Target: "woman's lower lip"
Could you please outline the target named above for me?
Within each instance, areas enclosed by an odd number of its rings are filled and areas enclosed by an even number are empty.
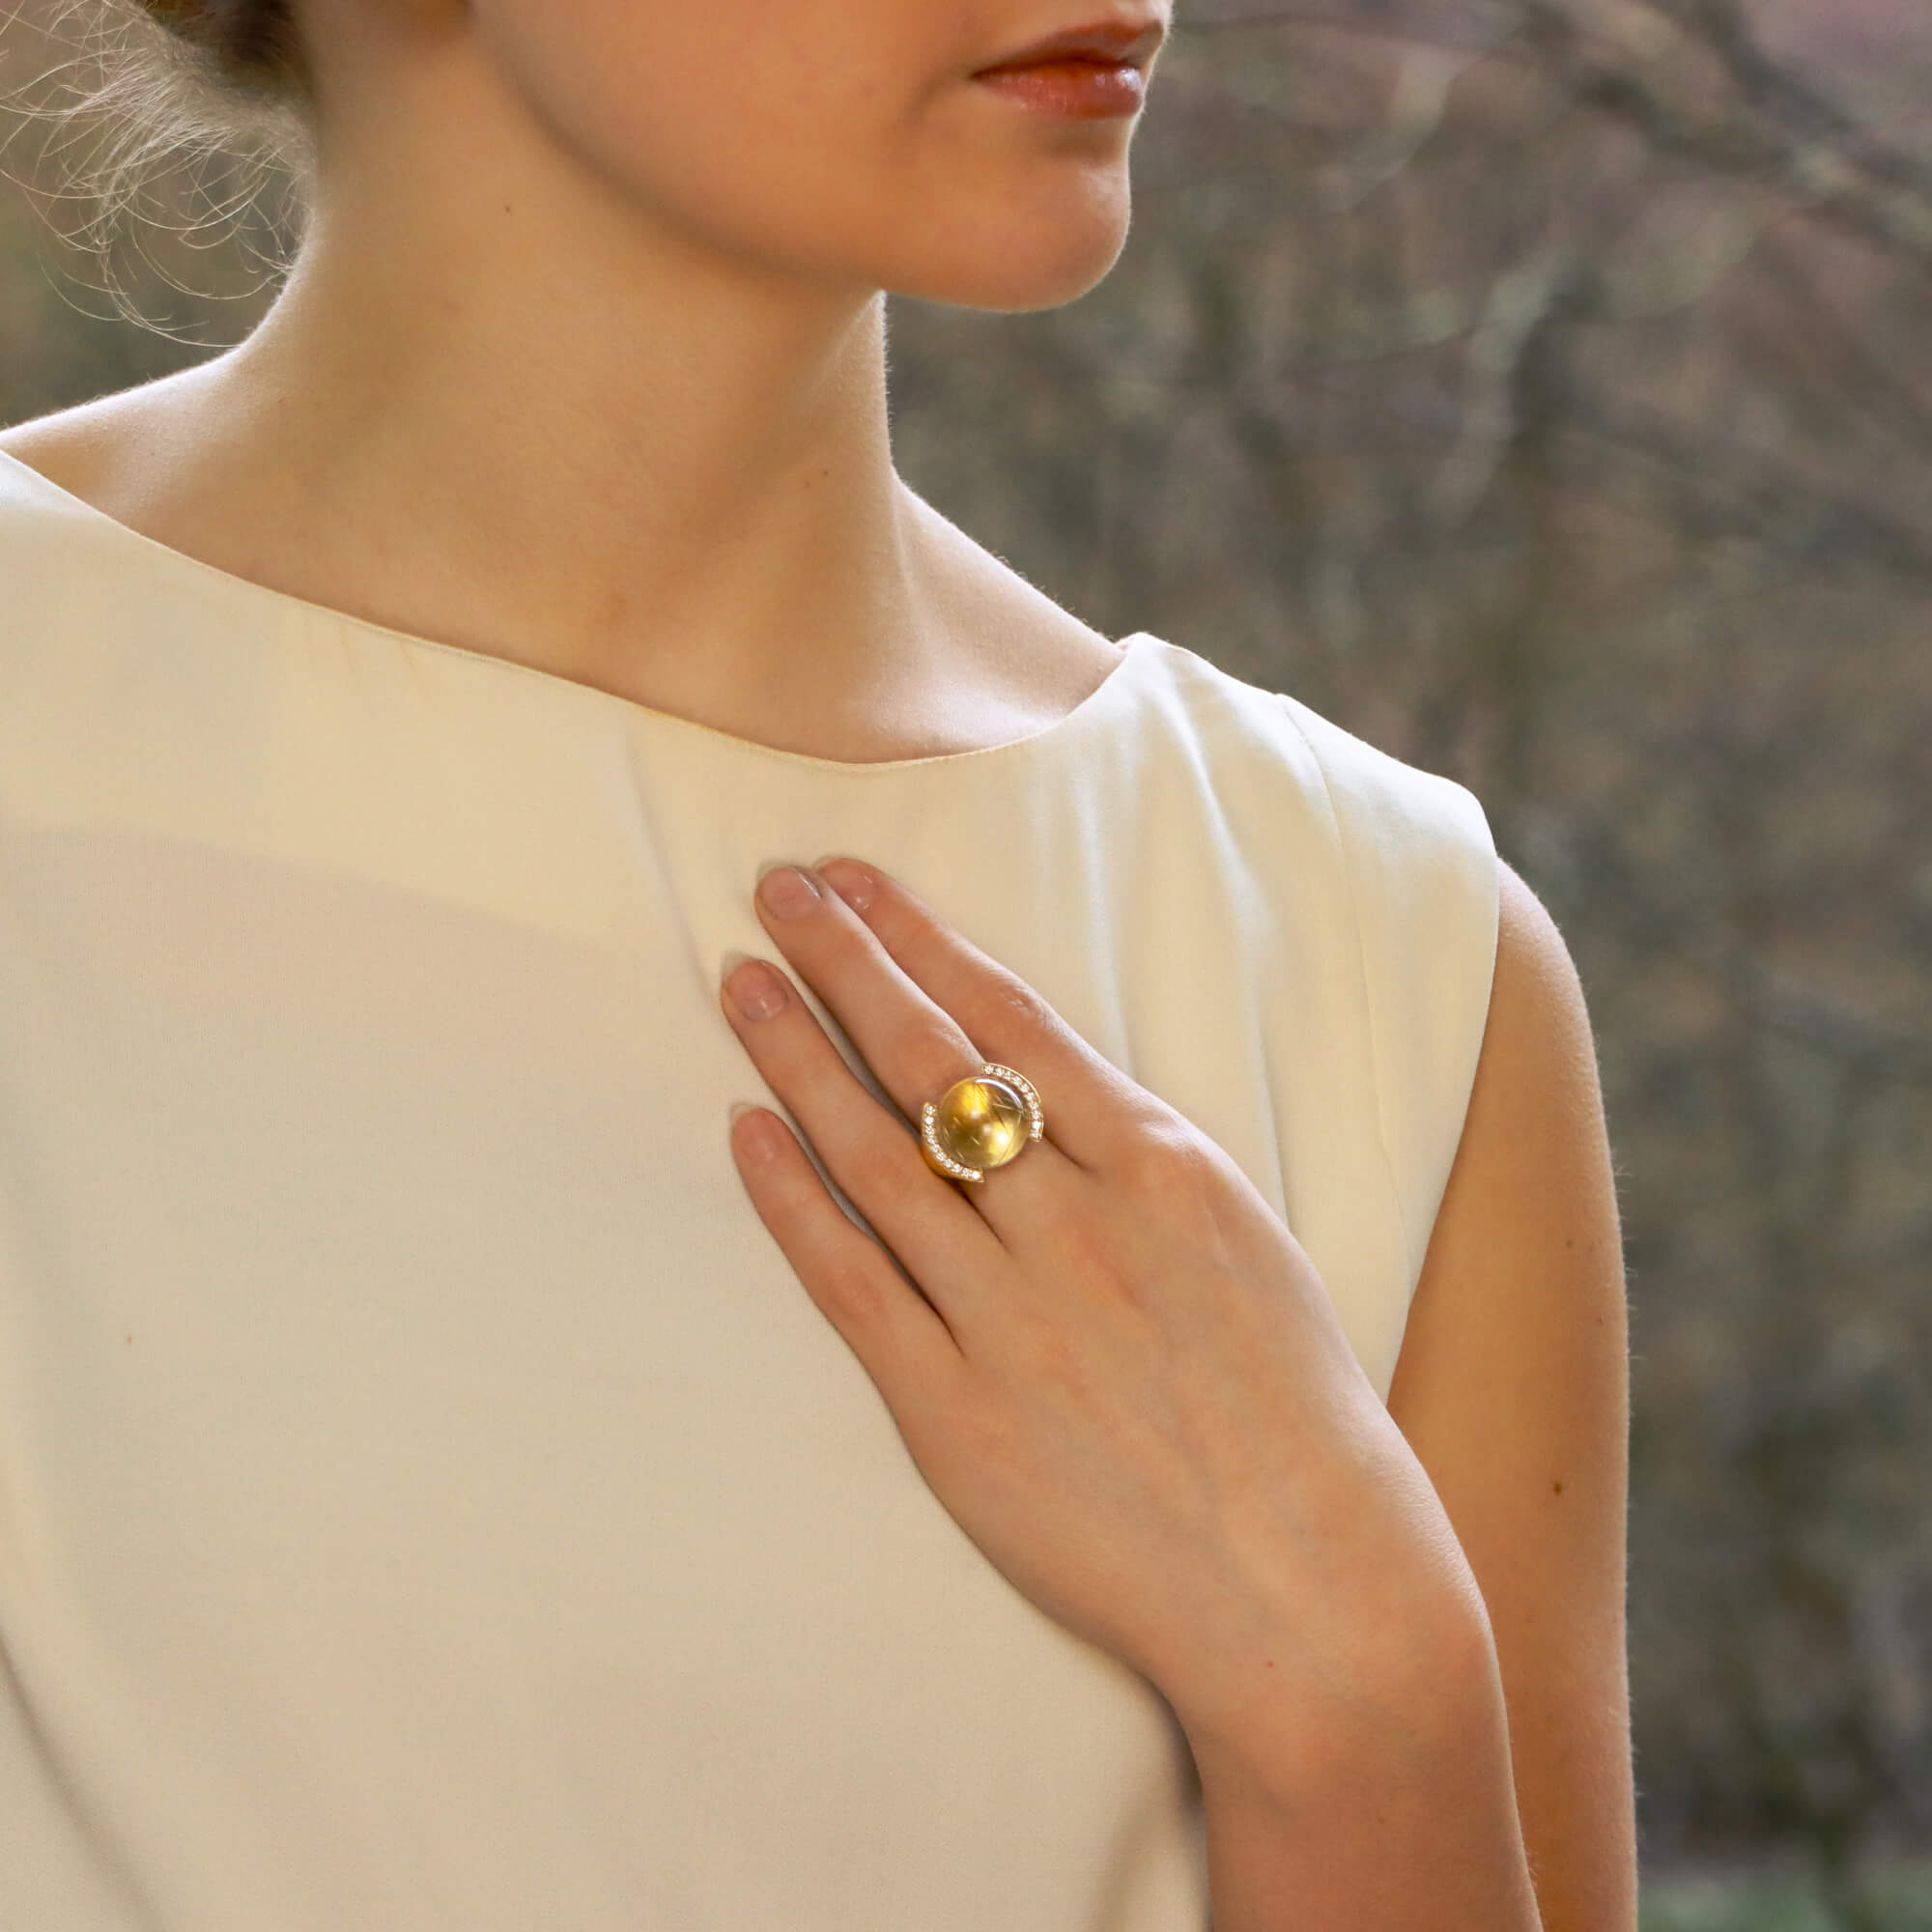
[[[1064,59],[1027,67],[987,71],[976,76],[980,82],[1023,104],[1077,118],[1114,117],[1137,113],[1144,102],[1145,79],[1139,69],[1129,63],[1106,64],[1086,60]]]

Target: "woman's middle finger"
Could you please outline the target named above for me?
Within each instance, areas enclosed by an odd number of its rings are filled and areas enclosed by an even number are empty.
[[[797,1122],[832,1179],[950,1322],[957,1312],[961,1285],[998,1257],[1001,1245],[984,1219],[926,1167],[916,1137],[860,1080],[782,970],[767,960],[738,962],[725,977],[721,995],[728,1021],[772,1093]]]
[[[925,1101],[936,1100],[955,1082],[978,1072],[985,1057],[960,1024],[911,979],[860,916],[823,883],[803,867],[780,867],[763,874],[756,895],[761,920],[783,954],[852,1041],[868,1068],[916,1132]],[[926,1185],[958,1199],[964,1195],[997,1232],[1037,1212],[1046,1189],[1065,1181],[1067,1157],[1051,1143],[1051,1111],[1047,1138],[1027,1146],[1016,1160],[976,1183],[951,1184],[930,1171],[912,1147]],[[793,878],[806,883],[803,900],[787,895]],[[1041,1101],[1050,1110],[1054,1097],[1042,1091]]]

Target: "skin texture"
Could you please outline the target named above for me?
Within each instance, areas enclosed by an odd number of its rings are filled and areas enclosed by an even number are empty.
[[[754,1109],[733,1136],[741,1157],[774,1148],[787,1165],[748,1171],[789,1259],[877,1382],[927,1483],[981,1550],[1052,1618],[1134,1666],[1163,1690],[1199,1747],[1232,1756],[1247,1750],[1260,1696],[1277,1706],[1281,1739],[1380,1692],[1411,1622],[1429,1634],[1480,1606],[1441,1508],[1352,1352],[1311,1259],[1236,1164],[1182,1116],[1094,1051],[1036,994],[876,867],[863,917],[834,890],[817,888],[789,915],[768,872],[755,906],[774,942],[821,995],[905,1119],[985,1058],[1024,1068],[1054,1100],[1047,1137],[977,1185],[934,1177],[902,1121],[867,1093],[802,1000],[758,1015],[736,997],[747,983],[784,992],[785,980],[756,962],[726,979],[724,1009],[767,1085],[792,1112],[879,1242],[844,1216],[777,1115]],[[1433,1662],[1422,1646],[1407,1681],[1419,1687]]]
[[[1629,1407],[1628,1310],[1615,1179],[1583,987],[1559,929],[1527,884],[1503,865],[1496,969],[1490,1016],[1461,1144],[1424,1262],[1388,1404],[1443,1502],[1484,1595],[1500,1662],[1521,1821],[1545,1924],[1552,1932],[1624,1932],[1636,1924],[1637,1866],[1625,1605]]]
[[[1623,1266],[1610,1156],[1582,990],[1559,932],[1527,886],[1502,865],[1495,984],[1464,1131],[1427,1258],[1387,1409],[1353,1360],[1308,1256],[1214,1144],[1087,1046],[1036,994],[883,870],[851,854],[807,868],[818,889],[788,907],[768,872],[753,902],[777,952],[832,1011],[898,1112],[873,1100],[770,960],[731,964],[720,1005],[759,1071],[878,1239],[847,1219],[779,1115],[750,1107],[733,1123],[732,1150],[755,1208],[813,1297],[877,1383],[928,1484],[971,1538],[1040,1608],[1147,1674],[1175,1707],[1204,1776],[1215,1919],[1230,1932],[1467,1926],[1627,1932],[1635,1924],[1636,1868],[1623,1614],[1627,1381]],[[1054,1099],[1047,1140],[972,1187],[928,1174],[905,1122],[983,1057],[1024,1068]]]
[[[240,575],[407,631],[495,653],[764,743],[841,760],[921,755],[1021,737],[1069,711],[1115,665],[1114,649],[923,505],[894,470],[887,432],[883,290],[1003,312],[1062,305],[1103,278],[1127,236],[1129,121],[1060,123],[988,97],[969,73],[1079,11],[981,0],[713,0],[697,9],[611,0],[310,0],[322,93],[323,201],[295,274],[267,320],[241,347],[181,375],[7,432],[0,444],[143,533]],[[886,1335],[925,1304],[838,1210],[776,1115],[753,1109],[730,1144],[753,1201],[810,1292],[904,1409],[936,1491],[1022,1589],[1149,1672],[1187,1714],[1208,1779],[1219,1932],[1531,1924],[1525,1865],[1551,1932],[1628,1932],[1635,1896],[1622,1603],[1626,1408],[1621,1250],[1589,1026],[1567,949],[1528,889],[1505,867],[1495,995],[1464,1134],[1384,1412],[1346,1350],[1306,1260],[1216,1154],[1123,1096],[1053,1106],[1051,1132],[1097,1137],[1076,1159],[1035,1148],[975,1201],[894,1155],[937,1229],[911,1276],[965,1294],[971,1252],[1041,1275],[989,1312],[1043,1307],[1056,1316],[981,1352],[1014,1374],[978,1373],[931,1315],[924,1370]],[[973,979],[903,961],[953,1031],[912,1050],[857,1019],[895,980],[876,949],[846,1027],[890,1093],[933,1094],[987,1052],[1064,1093],[1045,1036]],[[1132,1383],[1161,1302],[1188,1267],[1225,1310],[1186,1383]],[[785,1075],[773,1057],[786,1021],[745,1023],[720,993],[752,1056],[801,1121],[817,1120],[843,1064]],[[1024,1527],[1068,1494],[1106,1512],[1110,1538],[1029,1539]],[[1271,1681],[1287,1624],[1320,1635],[1327,1680]],[[832,966],[793,925],[773,944],[837,1010]],[[1138,1402],[1166,1400],[1169,1430],[1110,1436]],[[760,1120],[786,1136],[770,1163],[749,1157]],[[1107,1322],[1123,1347],[1095,1353],[1084,1322]],[[1302,1553],[1346,1548],[1351,1580]],[[1311,1708],[1335,1717],[1314,1751]],[[1200,1272],[1201,1236],[1228,1264]]]
[[[1106,275],[1127,237],[1132,118],[1077,122],[1022,110],[969,75],[1069,18],[1065,6],[974,0],[939,7],[895,0],[709,0],[700,8],[605,0],[310,0],[303,14],[318,70],[321,195],[302,253],[270,314],[237,350],[144,388],[11,432],[0,444],[142,533],[253,580],[405,630],[505,656],[761,742],[841,760],[925,754],[1026,736],[1072,709],[1119,662],[1116,649],[948,524],[895,475],[887,433],[884,292],[1005,312],[1073,301]]]

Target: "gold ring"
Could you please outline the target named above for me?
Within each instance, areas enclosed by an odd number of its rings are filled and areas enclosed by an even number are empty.
[[[928,1166],[937,1174],[971,1182],[983,1181],[985,1171],[1007,1164],[1043,1136],[1045,1116],[1033,1084],[1011,1067],[983,1062],[978,1072],[953,1083],[938,1100],[925,1101],[922,1115],[922,1151]]]

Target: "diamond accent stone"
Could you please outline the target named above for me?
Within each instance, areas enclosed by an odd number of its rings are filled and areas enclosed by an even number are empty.
[[[986,1062],[978,1073],[958,1080],[936,1101],[926,1101],[923,1110],[923,1138],[933,1165],[955,1178],[978,1182],[986,1171],[1010,1162],[1028,1144],[1043,1136],[1043,1114],[1036,1090],[1013,1069]]]

